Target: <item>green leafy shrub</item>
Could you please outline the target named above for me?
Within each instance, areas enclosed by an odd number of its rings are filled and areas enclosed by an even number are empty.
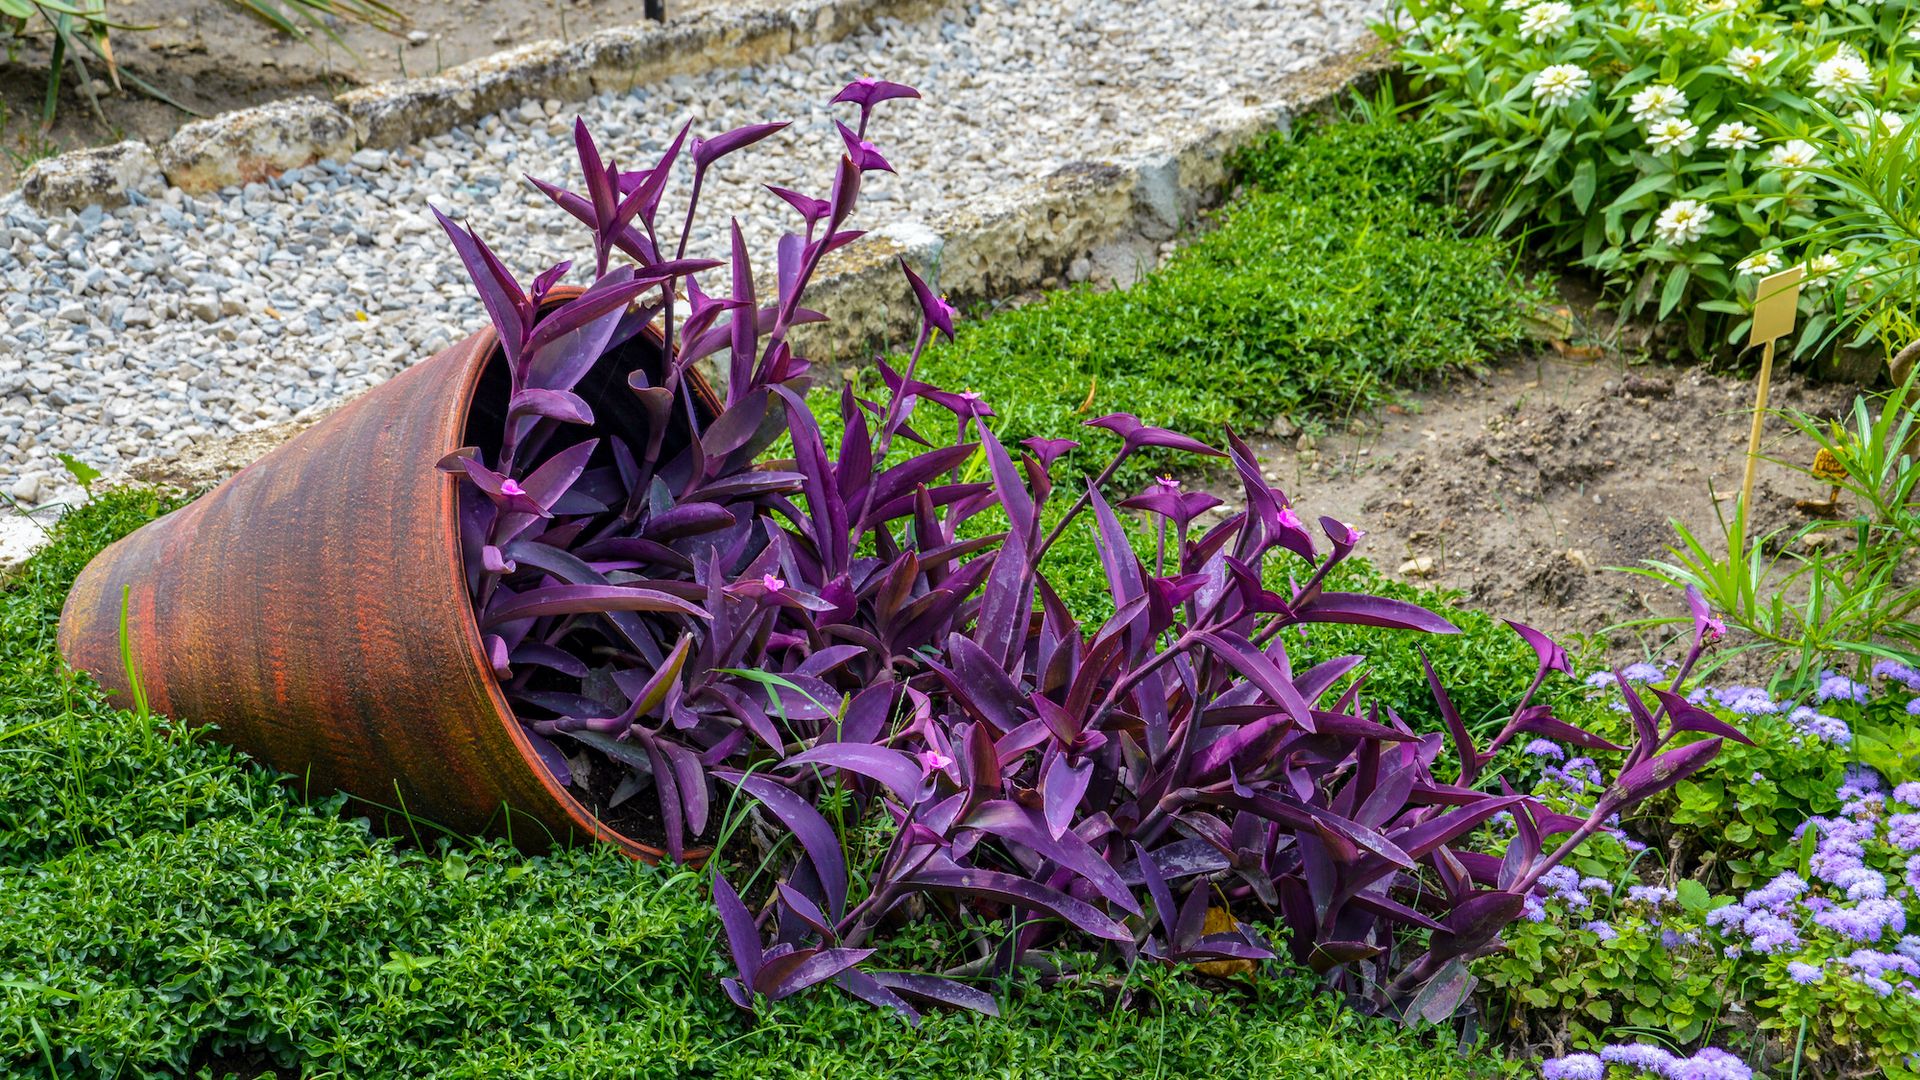
[[[1712,879],[1739,889],[1787,868],[1795,859],[1794,832],[1811,817],[1834,813],[1840,806],[1834,791],[1840,786],[1849,754],[1843,746],[1812,736],[1778,715],[1744,718],[1740,727],[1755,745],[1727,743],[1715,764],[1673,789],[1667,803],[1649,807],[1649,820],[1670,823],[1666,834],[1685,833],[1687,846]]]
[[[1803,308],[1814,317],[1800,339],[1811,346],[1846,301],[1840,275],[1866,250],[1827,246],[1819,233],[1824,219],[1849,202],[1848,192],[1811,168],[1822,160],[1814,140],[1831,136],[1833,114],[1877,138],[1899,131],[1920,92],[1912,73],[1919,49],[1910,5],[1811,0],[1608,0],[1580,7],[1555,0],[1406,0],[1403,23],[1383,28],[1423,87],[1449,147],[1476,177],[1473,192],[1498,205],[1497,229],[1525,228],[1552,254],[1574,257],[1619,290],[1628,313],[1651,309],[1663,318],[1685,304],[1724,315],[1712,337],[1742,343],[1756,277],[1799,259],[1809,266]],[[1704,318],[1688,325],[1696,352],[1713,347]]]

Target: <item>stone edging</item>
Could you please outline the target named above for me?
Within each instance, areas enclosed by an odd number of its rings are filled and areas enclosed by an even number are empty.
[[[1287,129],[1295,118],[1337,107],[1349,89],[1368,86],[1393,67],[1383,49],[1349,54],[1283,81],[1267,103],[1232,110],[1192,134],[1180,147],[1152,157],[1115,163],[1074,162],[1044,180],[1024,185],[987,207],[926,223],[905,220],[882,227],[836,254],[809,290],[809,306],[831,313],[833,320],[796,331],[800,351],[817,360],[859,364],[885,345],[914,334],[920,317],[901,280],[896,255],[926,271],[952,299],[961,303],[1005,299],[1071,281],[1094,279],[1128,284],[1138,267],[1155,264],[1160,244],[1191,223],[1200,208],[1217,204],[1229,193],[1228,155],[1274,131]],[[193,490],[217,483],[337,408],[337,404],[274,427],[194,444],[174,456],[133,465],[126,479]],[[724,370],[715,362],[708,375],[724,382]]]
[[[886,17],[913,19],[938,7],[936,0],[797,0],[783,10],[729,5],[700,11],[682,21],[608,28],[571,43],[543,40],[463,63],[435,76],[386,82],[346,92],[330,101],[311,96],[281,100],[186,124],[157,150],[138,140],[70,152],[36,162],[22,178],[21,195],[39,212],[50,214],[97,204],[110,208],[128,203],[130,191],[149,196],[169,183],[193,194],[259,180],[324,159],[345,160],[358,150],[400,147],[532,99],[579,100],[642,83],[719,66],[747,65],[800,48],[843,39]]]

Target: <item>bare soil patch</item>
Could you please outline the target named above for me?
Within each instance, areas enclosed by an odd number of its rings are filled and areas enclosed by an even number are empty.
[[[119,64],[194,112],[206,115],[294,96],[330,96],[360,86],[392,79],[430,75],[472,59],[542,39],[574,39],[605,27],[640,23],[646,0],[388,0],[411,21],[393,34],[352,22],[334,27],[345,46],[314,30],[309,45],[213,0],[123,0],[110,8],[116,22],[153,29],[114,31],[112,44]],[[30,161],[65,150],[135,138],[158,143],[195,116],[133,90],[116,91],[104,83],[105,69],[90,64],[106,123],[93,116],[69,66],[63,80],[56,123],[51,131],[41,132],[40,117],[46,82],[50,39],[0,64],[0,190],[11,190]],[[665,0],[669,22],[715,5],[720,0]]]
[[[1715,493],[1738,495],[1751,415],[1753,382],[1696,369],[1630,365],[1617,356],[1575,361],[1550,353],[1423,392],[1330,438],[1254,442],[1275,479],[1308,517],[1328,514],[1370,530],[1364,553],[1383,569],[1411,581],[1460,591],[1470,605],[1574,639],[1628,620],[1676,612],[1675,597],[1653,580],[1607,569],[1662,557],[1676,537],[1669,521],[1679,520],[1698,535],[1720,537]],[[1826,496],[1825,490],[1784,464],[1766,460],[1758,473],[1755,501],[1762,530],[1799,521],[1794,500]],[[1775,378],[1772,405],[1827,416],[1849,406],[1856,387],[1812,383],[1792,375]],[[1762,452],[1781,461],[1810,464],[1814,450],[1783,421],[1770,420]],[[1639,654],[1642,644],[1631,631],[1613,635],[1614,652]]]

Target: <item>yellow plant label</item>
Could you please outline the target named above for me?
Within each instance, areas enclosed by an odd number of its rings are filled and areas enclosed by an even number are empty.
[[[1757,288],[1749,346],[1759,345],[1791,333],[1794,329],[1804,267],[1796,266],[1760,279]]]

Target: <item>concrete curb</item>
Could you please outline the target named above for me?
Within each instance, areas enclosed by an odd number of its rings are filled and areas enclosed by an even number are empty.
[[[186,124],[155,151],[164,181],[192,194],[255,181],[327,158],[344,160],[357,150],[399,147],[533,99],[583,100],[596,94],[715,67],[752,64],[806,46],[841,40],[884,18],[915,19],[937,8],[937,0],[799,0],[778,11],[736,4],[703,10],[681,21],[609,28],[570,43],[547,39],[470,61],[434,76],[386,82],[346,92],[331,101],[310,97],[271,102]],[[131,190],[148,191],[154,179],[149,157],[139,169],[102,167],[100,151],[80,149],[36,162],[22,178],[21,189],[28,203],[45,215],[98,203],[107,208],[126,204]]]

